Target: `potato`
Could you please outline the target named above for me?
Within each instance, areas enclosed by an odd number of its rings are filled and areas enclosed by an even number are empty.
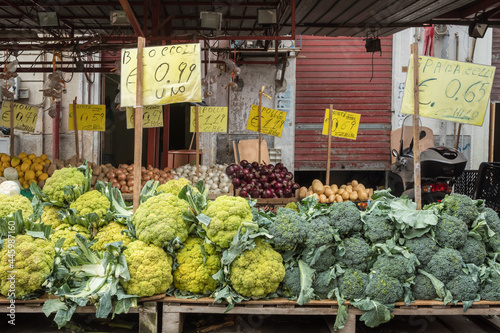
[[[360,183],[360,184],[357,185],[357,190],[365,190],[365,186],[364,185]]]
[[[50,165],[52,165],[52,163],[48,164],[50,163],[46,163],[43,167],[43,171],[44,173],[48,173],[48,168],[49,170]]]
[[[311,191],[307,191],[306,193],[306,197],[307,197],[314,194],[315,193]]]
[[[351,185],[347,185],[345,188],[346,191],[350,193],[353,192],[353,189]]]
[[[91,186],[95,186],[95,185],[97,181],[97,176],[92,176],[91,179]]]
[[[358,200],[358,193],[355,191],[354,191],[350,193],[349,198],[351,201],[355,201]]]
[[[96,165],[96,166],[93,167],[93,175],[98,176],[101,174],[101,167]]]
[[[105,177],[105,174],[104,173],[100,173],[97,177],[97,181],[104,181]]]
[[[359,190],[358,193],[358,199],[361,201],[367,201],[368,199],[368,194],[363,190]]]
[[[56,165],[56,169],[60,169],[64,168],[64,162],[63,162],[59,160],[55,160],[54,163]]]
[[[347,185],[344,184],[340,186],[341,189],[345,189]]]
[[[49,168],[48,167],[47,174],[50,176],[52,176],[55,170],[57,170],[57,165],[54,163],[52,163]]]
[[[319,202],[322,203],[327,203],[327,198],[324,194],[320,194],[322,195],[319,195]]]
[[[45,184],[45,180],[39,180],[37,184],[39,186],[37,187],[43,188],[44,184]]]
[[[343,202],[343,200],[342,196],[337,194],[336,197],[336,202]]]
[[[110,168],[109,168],[105,165],[101,165],[101,173],[106,174],[109,172]]]
[[[313,191],[312,185],[308,188],[308,191],[314,192]]]
[[[325,188],[323,184],[319,180],[315,179],[313,182],[312,186],[313,192],[317,193],[319,195],[324,193],[325,192]]]
[[[302,186],[299,191],[299,197],[301,198],[305,198],[308,191],[308,189],[304,186]]]
[[[359,184],[360,183],[356,180],[352,180],[351,183],[351,184],[353,187]]]
[[[338,189],[338,192],[337,190],[336,194],[341,195],[345,192],[345,189],[341,188],[342,189]]]
[[[315,197],[315,198],[319,200],[319,195],[317,193],[313,193],[313,194]]]
[[[334,185],[331,185],[331,188],[334,193],[337,193],[339,189],[337,185],[336,184],[332,184]]]
[[[345,200],[349,200],[350,196],[350,193],[348,191],[344,191],[341,196],[342,196],[342,199]]]
[[[335,194],[331,194],[328,198],[328,202],[331,203],[335,202]]]
[[[325,196],[329,197],[334,194],[331,188],[326,188],[324,193],[325,195]]]

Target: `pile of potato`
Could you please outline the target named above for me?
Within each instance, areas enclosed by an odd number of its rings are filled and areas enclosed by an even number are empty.
[[[310,187],[300,187],[299,194],[300,198],[304,198],[313,195],[318,199],[320,203],[328,203],[350,201],[354,202],[359,201],[363,202],[370,200],[373,193],[373,188],[367,188],[356,180],[353,180],[346,184],[339,186],[335,184],[331,185],[324,185],[319,179],[315,179]]]
[[[134,165],[120,164],[118,167],[106,173],[106,179],[113,184],[112,186],[120,189],[122,193],[133,193],[133,187],[135,182],[134,177]],[[174,177],[171,172],[170,168],[166,167],[163,169],[154,168],[153,166],[149,165],[148,167],[142,166],[141,169],[141,186],[143,186],[147,181],[152,180],[158,181],[161,184],[163,184],[170,180]]]

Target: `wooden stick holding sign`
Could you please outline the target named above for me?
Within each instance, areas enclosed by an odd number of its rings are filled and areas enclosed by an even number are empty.
[[[331,148],[332,128],[333,108],[333,104],[330,104],[329,114],[328,127],[328,147],[327,154],[328,154],[327,158],[326,179],[326,185],[330,185],[330,174],[331,154]]]
[[[195,125],[196,145],[196,174],[198,178],[199,176],[199,153],[200,155],[199,148],[199,107],[197,104],[195,107]]]
[[[14,131],[14,101],[12,100],[10,104],[10,156],[13,157],[14,155],[14,146],[15,142]]]
[[[75,140],[76,152],[77,160],[80,160],[79,147],[78,131],[77,122],[77,108],[76,106],[77,102],[77,98],[76,96],[73,102],[73,122],[74,126]]]
[[[259,95],[258,116],[258,161],[259,165],[262,164],[261,148],[262,138],[262,95],[266,96],[267,98],[271,99],[271,97],[263,92],[266,86],[262,86],[261,90],[259,91]]]
[[[421,193],[421,177],[420,154],[420,127],[419,104],[419,86],[418,47],[418,43],[413,43],[411,51],[413,56],[413,60],[414,78],[413,82],[414,94],[414,101],[413,124],[413,136],[414,174],[414,189],[415,201],[417,205],[417,210],[421,210],[422,206]]]
[[[136,101],[134,123],[134,132],[135,136],[134,141],[134,179],[135,179],[133,187],[133,211],[135,212],[139,206],[141,183],[142,149],[143,125],[143,49],[145,45],[145,38],[141,37],[138,37],[137,58],[137,66],[136,77],[137,81],[136,86]]]

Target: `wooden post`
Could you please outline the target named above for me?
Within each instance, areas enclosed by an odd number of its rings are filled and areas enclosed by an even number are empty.
[[[329,114],[328,129],[328,148],[327,152],[328,156],[327,157],[326,178],[326,185],[330,185],[330,175],[331,155],[331,140],[332,124],[333,108],[333,104],[330,104]]]
[[[135,135],[134,142],[134,175],[133,198],[133,211],[135,212],[139,206],[141,186],[142,149],[143,127],[143,49],[145,45],[145,37],[138,37],[137,59],[136,103],[134,121],[134,131]]]
[[[78,162],[80,160],[79,147],[78,129],[77,126],[77,110],[76,106],[77,102],[77,98],[76,96],[73,102],[73,119],[75,138],[76,154]]]
[[[262,140],[261,127],[261,123],[262,103],[262,94],[264,90],[265,86],[262,86],[262,87],[259,93],[259,98],[258,117],[258,160],[259,166],[262,162],[261,153],[261,144]]]
[[[421,193],[421,177],[420,154],[420,129],[419,106],[419,84],[418,51],[418,43],[413,43],[412,46],[413,63],[414,73],[413,71],[414,79],[413,85],[414,89],[414,102],[413,125],[413,138],[414,144],[413,148],[414,162],[414,189],[415,201],[417,205],[417,210],[421,210],[422,206]]]
[[[12,99],[10,102],[10,154],[11,158],[15,155],[14,146],[15,142],[14,129],[14,102]]]
[[[196,174],[198,178],[199,176],[199,107],[197,104],[195,107],[195,120],[196,148]]]
[[[496,104],[494,103],[490,103],[490,121],[489,142],[489,157],[488,161],[493,163],[494,159],[494,150],[495,144],[494,146],[495,122],[496,113],[495,115],[496,109]]]

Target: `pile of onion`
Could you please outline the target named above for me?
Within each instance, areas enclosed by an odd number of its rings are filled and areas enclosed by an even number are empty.
[[[173,171],[174,175],[174,179],[185,178],[189,180],[194,186],[199,180],[204,180],[205,186],[209,189],[209,193],[218,194],[225,194],[229,193],[231,181],[229,177],[225,174],[225,170],[228,165],[203,165],[199,166],[199,178],[196,174],[196,166],[186,165],[180,167]]]
[[[109,171],[106,176],[112,184],[113,187],[120,189],[122,193],[132,193],[135,180],[134,177],[134,165],[120,164],[117,168]],[[167,167],[162,170],[154,167],[150,165],[147,168],[143,166],[141,169],[141,187],[149,180],[153,180],[157,181],[161,184],[165,184],[168,180],[173,179],[173,175],[171,173],[169,168]]]
[[[253,198],[290,198],[295,197],[296,190],[300,189],[299,184],[294,182],[293,177],[293,173],[289,171],[282,163],[277,163],[276,165],[268,164],[261,165],[257,162],[250,163],[244,160],[237,164],[232,164],[226,168],[226,172],[232,179],[232,183],[235,189],[239,191],[239,195],[246,198],[250,196]]]

